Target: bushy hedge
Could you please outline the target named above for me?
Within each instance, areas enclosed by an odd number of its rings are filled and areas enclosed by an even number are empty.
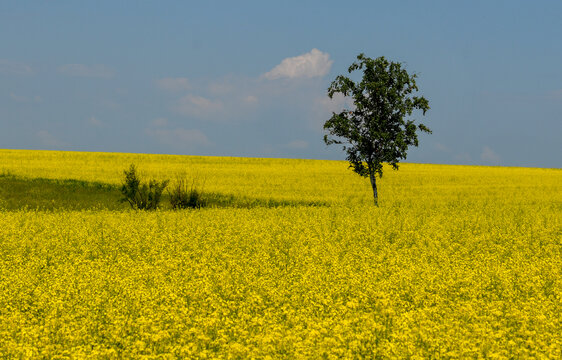
[[[125,179],[120,191],[123,195],[122,202],[128,202],[133,209],[146,210],[153,210],[158,207],[164,190],[170,181],[166,180],[159,182],[153,179],[148,184],[142,184],[134,164],[131,164],[128,170],[124,170]]]
[[[196,209],[206,206],[207,202],[203,195],[203,191],[196,186],[195,180],[192,181],[191,186],[187,186],[187,180],[179,179],[176,184],[171,191],[169,189],[170,201],[171,205],[173,209],[198,208]]]

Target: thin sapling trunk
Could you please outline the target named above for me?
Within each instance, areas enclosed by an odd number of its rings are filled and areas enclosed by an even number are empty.
[[[370,179],[373,191],[374,201],[375,206],[379,207],[378,206],[378,195],[376,181],[376,176],[374,172],[374,171],[371,170],[370,173]]]

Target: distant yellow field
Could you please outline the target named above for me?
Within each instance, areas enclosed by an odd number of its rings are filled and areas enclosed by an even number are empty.
[[[173,179],[178,176],[197,179],[207,190],[227,194],[265,198],[328,202],[332,204],[369,205],[373,202],[369,180],[360,177],[352,172],[345,161],[216,157],[139,154],[15,150],[0,150],[0,173],[9,173],[31,178],[38,177],[57,179],[75,179],[119,184],[122,180],[123,172],[131,163],[135,163],[146,178]],[[562,201],[562,169],[488,167],[480,166],[422,165],[405,163],[400,165],[400,171],[393,171],[390,166],[386,167],[379,188],[381,204],[389,206],[396,204],[429,206],[435,204],[458,204],[480,202],[497,202],[522,205],[543,203],[560,205]]]
[[[254,198],[303,201],[301,206],[208,209],[152,212],[92,210],[82,211],[0,210],[0,354],[8,358],[251,358],[562,358],[562,170],[542,169],[403,164],[398,172],[387,168],[380,183],[380,208],[374,208],[368,180],[353,174],[342,161],[230,158],[127,154],[0,150],[0,173],[19,176],[96,181],[119,184],[124,169],[133,161],[147,177],[172,178],[178,174],[205,180],[205,190]]]

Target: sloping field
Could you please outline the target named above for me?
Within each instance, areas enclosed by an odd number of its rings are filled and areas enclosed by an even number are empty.
[[[0,354],[11,358],[385,358],[561,358],[562,354],[562,170],[403,164],[398,172],[387,169],[380,183],[380,208],[373,207],[369,183],[348,170],[345,162],[332,161],[0,150],[0,241]],[[123,171],[133,161],[147,178],[193,177],[204,183],[204,190],[226,199],[219,206],[199,210],[140,212],[110,206],[116,198],[105,194],[119,185]],[[99,192],[99,204],[88,194]],[[59,201],[64,207],[42,206]],[[79,199],[89,206],[72,206]],[[75,185],[76,199],[68,188]]]

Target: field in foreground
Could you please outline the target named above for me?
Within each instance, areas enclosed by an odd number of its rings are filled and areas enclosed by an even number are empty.
[[[553,169],[501,168],[404,164],[397,173],[387,169],[381,183],[381,208],[372,207],[369,183],[347,170],[345,162],[301,160],[216,158],[175,156],[0,150],[0,249],[0,353],[7,357],[178,358],[558,358],[562,357],[562,233],[560,223],[562,206],[562,171]],[[115,206],[114,193],[123,171],[133,161],[151,178],[186,176],[205,180],[205,190],[225,200],[218,207],[193,211],[137,212]],[[80,198],[87,206],[72,203]]]

